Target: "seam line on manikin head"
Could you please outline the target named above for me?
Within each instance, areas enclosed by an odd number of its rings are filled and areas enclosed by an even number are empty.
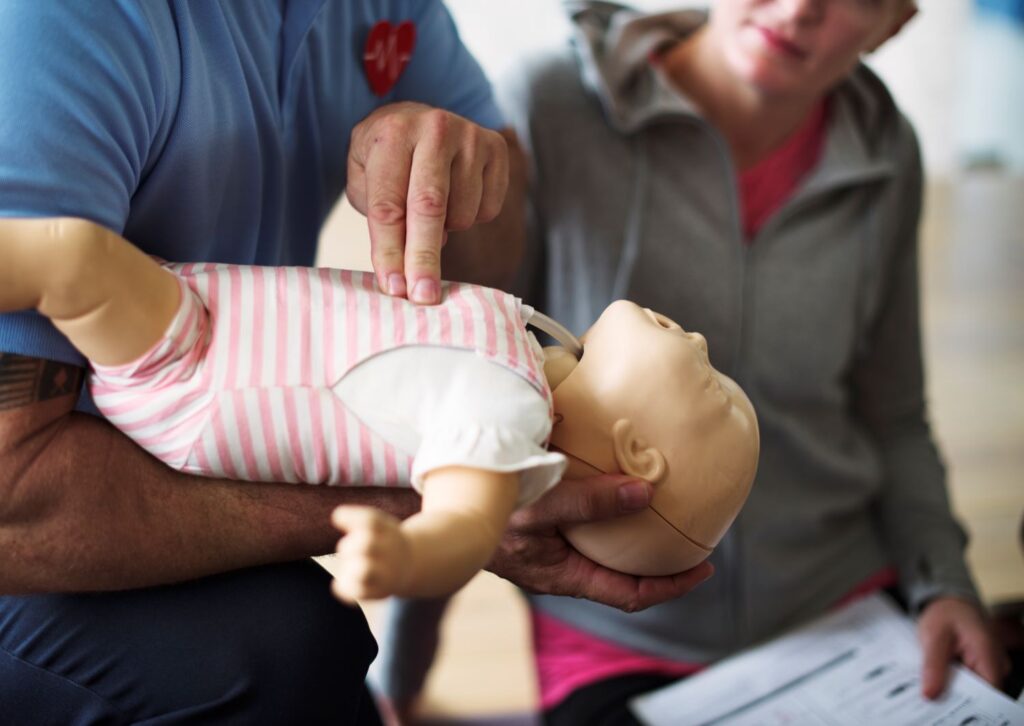
[[[713,552],[714,548],[701,543],[695,540],[682,531],[664,516],[652,505],[647,506],[652,511],[673,530],[676,532],[688,542],[701,549],[709,553]],[[549,449],[567,456],[571,456],[584,464],[594,471],[600,474],[606,474],[610,473],[603,470],[577,455],[566,451],[554,445],[549,445]]]
[[[680,530],[660,513],[653,505],[649,505],[649,509],[650,509],[671,528],[687,541],[697,547],[711,553],[713,549],[695,540]]]
[[[610,473],[595,465],[578,455],[561,448],[553,444],[549,444],[547,449],[553,450],[566,456],[571,457],[581,462],[594,471],[600,474],[608,474]]]

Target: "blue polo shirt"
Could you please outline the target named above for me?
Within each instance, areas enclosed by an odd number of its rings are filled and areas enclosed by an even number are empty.
[[[348,144],[352,128],[377,106],[404,99],[448,109],[493,129],[503,124],[484,74],[462,44],[446,8],[436,0],[95,0],[70,2],[0,1],[0,217],[76,216],[90,219],[121,233],[148,253],[173,261],[211,260],[249,264],[312,264],[321,224],[345,187]],[[372,93],[364,71],[363,50],[370,27],[381,21],[415,23],[417,38],[411,60],[390,92],[381,99]],[[25,312],[0,316],[0,350],[82,364],[83,358],[41,315]]]

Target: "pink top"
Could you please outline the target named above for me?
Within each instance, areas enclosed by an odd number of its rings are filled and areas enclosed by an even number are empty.
[[[641,672],[680,677],[699,671],[705,664],[677,662],[649,655],[614,644],[572,627],[563,622],[534,609],[531,614],[535,663],[539,686],[541,707],[546,710],[555,706],[576,690],[589,684],[612,677]],[[740,172],[738,182],[746,241],[752,242],[763,225],[792,195],[806,176],[817,164],[824,146],[827,124],[827,104],[823,101],[811,113],[799,129],[781,146],[754,166]],[[895,583],[895,571],[886,569],[869,578],[840,601],[837,606]]]
[[[703,669],[705,664],[680,662],[649,655],[614,644],[577,629],[536,609],[531,609],[531,620],[535,662],[540,694],[540,704],[543,711],[552,708],[578,689],[592,683],[609,678],[634,673],[652,673],[679,679]],[[865,580],[835,604],[836,608],[897,583],[896,569],[886,568]]]
[[[744,233],[748,243],[752,241],[767,220],[787,201],[807,175],[817,165],[824,147],[828,116],[827,103],[823,100],[812,110],[799,129],[794,133],[779,147],[753,166],[740,171],[738,183]]]

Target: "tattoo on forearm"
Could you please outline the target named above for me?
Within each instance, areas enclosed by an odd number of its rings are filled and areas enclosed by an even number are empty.
[[[12,354],[0,353],[0,410],[10,409],[67,395],[78,394],[83,378],[83,368],[69,364]]]

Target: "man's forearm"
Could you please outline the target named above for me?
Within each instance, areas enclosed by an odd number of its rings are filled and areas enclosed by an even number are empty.
[[[329,523],[330,510],[339,503],[371,504],[405,517],[418,509],[418,498],[410,491],[236,482],[183,475],[156,461],[107,423],[84,414],[64,414],[41,427],[27,427],[28,433],[20,436],[8,426],[0,455],[0,592],[79,591],[128,588],[179,581],[231,569],[325,553],[332,549],[338,536]],[[32,409],[64,405],[59,400],[32,404]]]

